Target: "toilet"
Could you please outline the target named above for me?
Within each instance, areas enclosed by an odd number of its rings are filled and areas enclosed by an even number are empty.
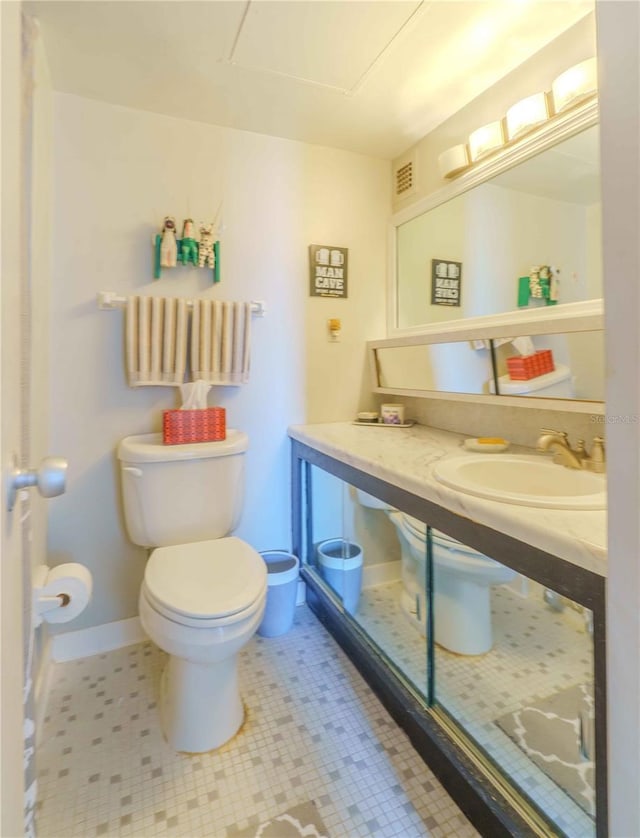
[[[493,645],[490,597],[490,586],[508,583],[517,577],[516,572],[443,533],[431,528],[434,583],[434,639],[437,644],[454,653],[466,655],[479,655],[488,652]],[[401,550],[402,593],[400,603],[403,611],[411,623],[424,636],[427,624],[426,581],[427,525],[418,519],[394,509],[378,499],[358,489],[356,493],[360,503],[367,507],[384,511],[395,526],[398,534]]]
[[[507,373],[498,377],[498,392],[502,395],[533,395],[537,397],[560,398],[575,398],[575,379],[570,368],[562,364],[556,364],[555,369],[551,372],[526,380],[512,380]],[[489,385],[490,392],[496,391],[492,380]]]
[[[217,748],[233,737],[243,723],[244,711],[237,677],[237,656],[259,627],[266,604],[267,572],[264,560],[251,546],[230,534],[238,524],[243,502],[244,456],[249,444],[247,435],[229,428],[225,441],[164,446],[160,433],[130,436],[121,441],[118,448],[126,525],[131,542],[152,549],[146,565],[139,598],[140,622],[152,641],[169,655],[161,680],[159,705],[162,730],[169,745],[179,752],[199,753]]]

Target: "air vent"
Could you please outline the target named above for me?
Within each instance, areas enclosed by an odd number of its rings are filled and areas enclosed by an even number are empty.
[[[393,162],[392,174],[393,180],[392,187],[394,195],[394,199],[399,202],[408,197],[417,194],[418,190],[418,169],[416,165],[416,156],[414,148],[405,153]]]
[[[414,184],[414,176],[413,161],[408,161],[396,169],[396,196],[402,196],[413,190]]]

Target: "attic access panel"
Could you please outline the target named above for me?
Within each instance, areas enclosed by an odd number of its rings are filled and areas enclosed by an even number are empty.
[[[308,3],[286,2],[255,2],[250,4],[231,58],[234,64],[261,71],[287,76],[300,81],[336,88],[345,92],[353,88],[421,4],[411,0],[407,2],[318,2]]]

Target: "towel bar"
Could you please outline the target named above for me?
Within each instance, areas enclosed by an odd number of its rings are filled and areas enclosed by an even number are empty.
[[[126,305],[127,297],[119,295],[115,292],[111,291],[102,291],[97,293],[98,308],[105,310],[109,310],[123,307]],[[251,310],[254,315],[258,317],[264,317],[266,313],[266,303],[263,301],[251,301]],[[193,305],[193,300],[187,300],[187,304],[190,309]]]

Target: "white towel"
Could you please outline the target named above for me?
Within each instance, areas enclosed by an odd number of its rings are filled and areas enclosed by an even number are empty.
[[[127,297],[126,314],[126,360],[129,385],[133,387],[150,385],[177,386],[183,383],[185,374],[188,336],[188,315],[187,300],[178,298],[168,298],[144,296]]]
[[[251,303],[235,302],[225,302],[200,299],[194,301],[191,342],[191,372],[192,380],[204,380],[213,385],[240,385],[247,382],[249,377],[250,351]]]

